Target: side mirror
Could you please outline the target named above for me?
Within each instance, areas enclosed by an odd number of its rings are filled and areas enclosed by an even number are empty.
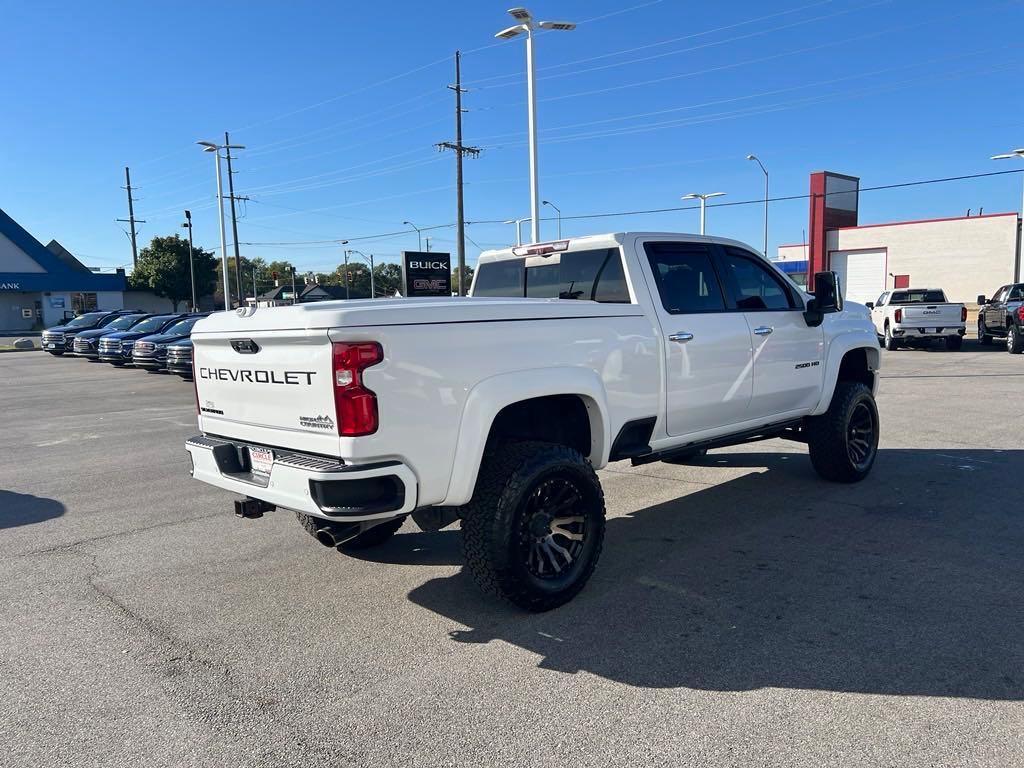
[[[870,310],[874,309],[874,305],[875,306],[873,302],[867,302],[866,301],[865,306]]]
[[[977,303],[979,306],[984,305],[988,303],[985,296],[983,295],[978,295],[977,298]]]
[[[805,320],[810,327],[816,327],[822,323],[825,314],[843,311],[843,302],[838,277],[834,271],[816,273],[814,279],[814,298],[809,301],[804,316]]]

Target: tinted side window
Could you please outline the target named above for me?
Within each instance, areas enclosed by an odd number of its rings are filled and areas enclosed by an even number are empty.
[[[619,249],[615,248],[558,253],[545,256],[536,256],[483,263],[479,267],[473,294],[477,296],[493,296],[543,298],[556,298],[566,300],[592,300],[605,303],[630,303],[630,298]]]
[[[473,292],[473,296],[496,297],[524,297],[524,260],[518,259],[488,262],[478,265]]]
[[[737,309],[750,311],[790,309],[795,307],[794,299],[781,280],[766,267],[761,264],[758,258],[741,249],[725,246],[723,262],[726,270],[726,281],[731,287],[732,301]]]
[[[875,303],[876,307],[884,306],[887,296],[887,292],[882,293],[878,299]]]
[[[645,249],[663,306],[668,313],[677,314],[724,311],[725,305],[722,292],[713,264],[711,250],[706,244],[694,243],[654,243],[645,243]]]
[[[1011,289],[1008,300],[1012,301],[1024,299],[1024,287],[1016,286]]]

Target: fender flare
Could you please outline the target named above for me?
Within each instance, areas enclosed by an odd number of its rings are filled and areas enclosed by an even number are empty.
[[[610,435],[607,397],[603,383],[596,372],[588,368],[563,366],[551,368],[521,370],[497,375],[481,381],[470,390],[461,417],[455,455],[446,498],[441,504],[455,506],[467,503],[472,497],[491,426],[500,411],[509,405],[526,400],[553,395],[578,395],[585,405],[590,422],[591,434],[591,451],[588,457],[596,469],[605,465],[610,449]]]
[[[839,370],[843,359],[848,352],[857,349],[864,349],[867,356],[868,367],[872,371],[874,380],[871,393],[876,394],[878,386],[878,372],[880,364],[880,349],[877,337],[872,328],[872,332],[857,330],[848,331],[833,338],[828,347],[828,352],[823,375],[822,397],[809,415],[819,415],[828,410],[838,380]]]

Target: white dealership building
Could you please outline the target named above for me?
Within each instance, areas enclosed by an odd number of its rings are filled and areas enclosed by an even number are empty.
[[[809,271],[833,270],[839,275],[846,297],[856,302],[875,301],[884,290],[905,287],[943,288],[951,301],[974,304],[979,293],[990,296],[1002,285],[1020,280],[1020,216],[1015,212],[920,220],[861,224],[856,221],[856,203],[848,197],[845,211],[826,210],[826,200],[851,193],[849,189],[835,193],[827,189],[828,175],[818,186],[818,204],[815,210],[815,174],[812,174],[811,236],[807,242],[779,246],[776,259],[780,266],[800,283],[804,283]],[[854,177],[839,176],[839,181],[845,185],[856,184]]]

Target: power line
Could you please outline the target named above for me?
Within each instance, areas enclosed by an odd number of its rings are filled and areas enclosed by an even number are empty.
[[[929,179],[893,183],[859,188],[858,193],[895,189],[1024,173],[1024,169],[1011,169]],[[700,209],[695,205],[647,209],[594,213],[563,216],[563,220],[583,220],[673,212]],[[249,246],[304,246],[326,244],[337,244],[341,238],[330,240],[256,242],[242,243]],[[344,238],[353,241],[363,241],[410,234],[406,229],[386,233]],[[755,199],[710,204],[706,207],[729,207],[745,205],[763,205],[766,198],[760,197]],[[768,202],[777,202],[810,199],[811,194],[799,194],[768,198]],[[466,225],[501,224],[507,221],[507,217],[494,219],[467,221]],[[455,223],[419,227],[424,231],[456,227]],[[544,217],[542,221],[554,220],[553,217]],[[826,194],[846,194],[844,191]]]

